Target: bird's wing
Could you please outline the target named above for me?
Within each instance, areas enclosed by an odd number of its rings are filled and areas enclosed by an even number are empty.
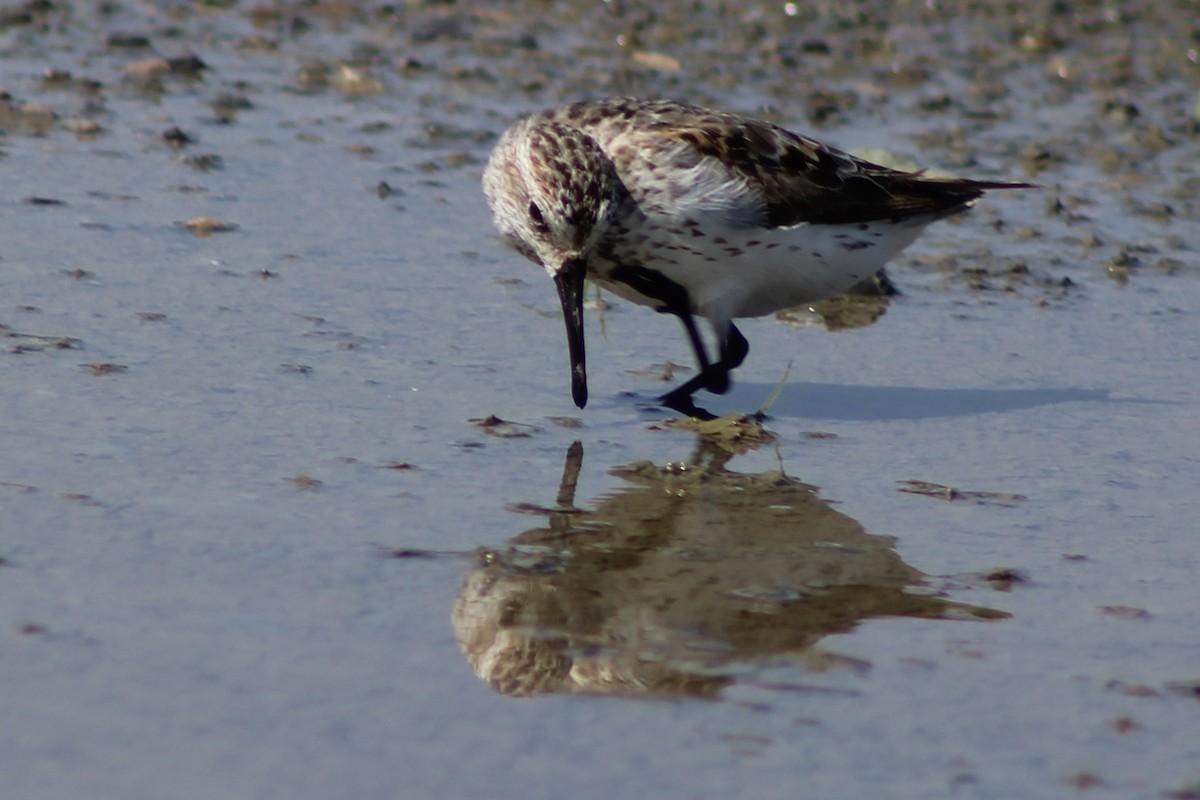
[[[925,214],[951,214],[966,207],[989,188],[1015,188],[1029,185],[926,177],[918,172],[907,172],[883,167],[764,122],[726,115],[709,115],[715,123],[704,125],[659,124],[628,133],[639,138],[643,169],[656,166],[660,188],[683,213],[720,214],[727,224],[775,228],[807,223],[842,224],[898,219]]]

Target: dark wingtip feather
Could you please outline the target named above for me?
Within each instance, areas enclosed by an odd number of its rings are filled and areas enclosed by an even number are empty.
[[[985,191],[1010,189],[1041,188],[1041,185],[1027,182],[997,181],[956,178],[948,178],[927,177],[922,174],[918,173],[919,177],[912,183],[943,188],[950,192],[961,190],[972,192],[977,196],[981,196]]]
[[[885,219],[896,220],[925,215],[948,216],[967,209],[988,190],[1038,188],[1035,184],[1024,182],[991,181],[949,177],[929,177],[921,172],[903,172],[856,160],[859,172],[838,175],[840,181],[811,194],[781,194],[768,204],[769,223],[774,226],[808,222],[827,224],[850,224]]]

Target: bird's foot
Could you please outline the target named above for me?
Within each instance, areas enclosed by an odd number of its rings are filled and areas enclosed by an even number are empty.
[[[688,416],[704,421],[715,419],[716,415],[695,405],[694,401],[690,393],[680,393],[676,390],[663,395],[659,399],[662,406]]]

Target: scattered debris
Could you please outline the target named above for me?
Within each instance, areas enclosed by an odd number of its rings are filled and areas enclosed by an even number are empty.
[[[998,591],[1010,591],[1014,585],[1028,583],[1029,579],[1025,573],[1015,568],[1003,567],[980,573],[979,577],[988,583],[994,589]]]
[[[207,237],[214,233],[229,232],[237,229],[237,224],[219,221],[210,217],[197,217],[179,224],[195,236],[202,238]]]
[[[648,368],[625,370],[626,374],[657,382],[669,382],[674,380],[678,371],[689,372],[692,368],[668,361],[667,362],[651,364]]]
[[[473,418],[468,421],[482,430],[485,434],[502,438],[526,438],[542,430],[532,425],[508,421],[502,419],[492,414],[483,418]]]
[[[1079,790],[1086,790],[1099,787],[1104,785],[1102,780],[1094,774],[1089,772],[1082,771],[1072,775],[1067,778],[1067,782]]]
[[[36,103],[22,103],[9,100],[0,94],[0,130],[38,136],[49,133],[59,117],[50,106]]]
[[[1139,697],[1155,697],[1159,696],[1159,692],[1152,687],[1144,684],[1128,682],[1114,679],[1107,682],[1103,688],[1130,696]]]
[[[1009,506],[1029,498],[1020,494],[996,492],[962,490],[945,485],[917,479],[896,481],[900,486],[898,491],[906,493],[918,494],[937,498],[949,501],[969,500],[979,504],[993,504]]]
[[[47,348],[60,350],[67,349],[79,349],[83,346],[81,340],[73,337],[21,333],[13,330],[4,325],[0,325],[0,339],[17,340],[16,344],[9,349],[13,353],[37,352]]]
[[[378,95],[384,92],[385,87],[382,81],[372,76],[368,68],[343,63],[339,65],[331,80],[332,85],[345,96],[355,98],[368,97]]]
[[[663,53],[644,51],[634,51],[631,55],[632,61],[640,66],[660,72],[672,73],[679,72],[682,68],[680,61],[672,56]]]
[[[1126,734],[1141,727],[1142,726],[1129,716],[1121,716],[1113,719],[1109,722],[1109,726],[1116,732],[1120,734]]]
[[[224,168],[224,160],[220,155],[209,153],[205,153],[182,157],[180,162],[198,172],[208,172],[216,170],[220,170]]]
[[[74,134],[81,139],[89,139],[97,136],[104,132],[104,128],[99,123],[92,119],[84,117],[68,117],[62,121],[62,127],[66,130]]]
[[[302,490],[312,490],[322,485],[322,481],[316,479],[304,474],[299,474],[295,476],[283,479],[284,481],[292,484]]]
[[[571,506],[551,507],[525,502],[505,504],[504,510],[514,513],[543,516],[567,514],[572,515],[585,515],[589,513],[585,510]]]
[[[1170,800],[1200,800],[1200,780],[1195,781],[1182,785],[1178,789],[1164,791],[1162,795]]]
[[[762,420],[758,415],[728,414],[712,419],[704,420],[694,417],[675,418],[650,426],[651,430],[661,428],[688,431],[698,435],[713,443],[736,452],[745,452],[767,442],[775,441],[777,437],[763,426]]]
[[[1174,694],[1180,695],[1194,699],[1200,700],[1200,680],[1191,680],[1187,681],[1172,681],[1168,682],[1163,686],[1166,690]]]
[[[386,550],[385,555],[392,558],[436,558],[440,554],[435,551],[410,548],[398,548]]]
[[[94,362],[90,363],[81,364],[80,367],[88,371],[93,375],[98,376],[122,373],[129,369],[126,365],[108,362]]]
[[[166,143],[176,150],[180,150],[187,145],[195,144],[196,140],[177,126],[174,126],[162,132],[161,137]]]
[[[1140,619],[1149,619],[1151,616],[1149,612],[1143,609],[1120,605],[1104,605],[1097,608],[1102,614],[1116,618],[1129,620]]]
[[[89,507],[99,507],[103,505],[90,495],[83,493],[76,493],[70,492],[68,493],[60,493],[58,496],[62,499],[73,501]]]

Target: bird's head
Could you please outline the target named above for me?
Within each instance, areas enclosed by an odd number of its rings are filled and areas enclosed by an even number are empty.
[[[503,136],[491,155],[483,177],[483,187],[497,227],[508,242],[528,259],[542,266],[556,283],[565,319],[572,367],[572,394],[580,409],[586,404],[587,394],[582,302],[588,262],[612,221],[621,184],[610,159],[591,136],[576,128],[534,117],[516,125]]]

